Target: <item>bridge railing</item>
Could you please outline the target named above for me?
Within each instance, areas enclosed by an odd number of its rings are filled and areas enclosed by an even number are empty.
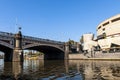
[[[24,36],[23,34],[22,38],[25,39],[27,39],[35,41],[39,41],[38,42],[40,41],[45,42],[49,43],[47,42],[57,44],[62,44],[60,45],[64,44],[64,42],[51,40],[47,39],[38,38],[29,36]],[[11,33],[5,32],[0,31],[0,34],[1,36],[14,37],[15,34]]]
[[[1,32],[0,30],[0,35],[11,37],[14,37],[14,34],[13,33]]]
[[[64,42],[51,40],[47,39],[38,38],[29,36],[21,36],[25,39],[27,39],[35,41],[39,41],[52,43],[59,44],[64,44]]]

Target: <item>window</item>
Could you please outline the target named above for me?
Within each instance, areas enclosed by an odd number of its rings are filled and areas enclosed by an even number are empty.
[[[105,31],[105,28],[103,28],[103,31]]]
[[[100,29],[102,27],[100,26],[97,28]]]
[[[105,26],[109,24],[109,22],[107,22],[102,25]]]
[[[113,22],[120,20],[120,17],[116,18],[110,21]]]

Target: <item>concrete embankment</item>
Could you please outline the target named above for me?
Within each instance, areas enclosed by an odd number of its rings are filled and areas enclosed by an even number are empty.
[[[84,54],[69,54],[69,59],[87,59],[89,57],[82,55]]]
[[[83,54],[84,53],[78,54],[69,54],[69,59],[78,60],[120,60],[120,52],[118,53],[104,53],[99,52],[95,53],[91,53]]]

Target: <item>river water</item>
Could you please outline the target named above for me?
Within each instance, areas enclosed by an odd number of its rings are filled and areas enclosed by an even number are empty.
[[[78,60],[64,60],[66,61],[52,60],[47,61],[41,60],[26,60],[22,63],[16,62],[9,63],[11,62],[5,62],[5,64],[3,59],[0,59],[0,80],[120,80],[120,61],[96,61]]]

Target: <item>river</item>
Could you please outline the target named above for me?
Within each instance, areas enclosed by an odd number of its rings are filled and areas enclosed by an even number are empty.
[[[22,63],[16,62],[5,62],[5,64],[3,59],[0,59],[0,80],[33,80],[120,80],[120,61],[96,61],[78,60],[67,60],[63,61],[57,60],[26,60]]]

